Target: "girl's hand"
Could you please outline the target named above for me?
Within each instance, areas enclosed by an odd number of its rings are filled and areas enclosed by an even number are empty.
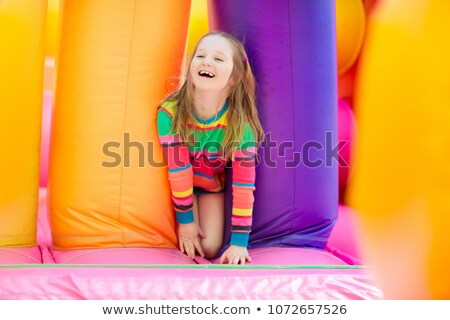
[[[202,230],[194,223],[187,224],[178,224],[178,233],[179,247],[181,252],[185,253],[189,258],[194,259],[195,257],[195,249],[204,258],[204,253],[200,244],[200,237],[204,238],[205,236]]]
[[[240,263],[241,265],[245,265],[245,261],[250,262],[252,261],[250,256],[249,256],[247,248],[245,247],[238,246],[234,245],[230,245],[230,247],[224,252],[220,258],[219,263],[221,264],[226,263],[236,265]]]

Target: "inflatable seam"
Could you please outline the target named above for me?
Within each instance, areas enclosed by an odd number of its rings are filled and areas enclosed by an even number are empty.
[[[133,11],[131,27],[131,35],[130,39],[128,60],[127,67],[128,65],[127,74],[125,94],[124,108],[123,133],[126,129],[127,111],[127,106],[129,91],[130,66],[130,64],[133,42],[133,31],[135,26],[136,14],[136,0],[133,3]],[[123,180],[124,170],[122,165],[121,168],[120,180],[119,203],[119,215],[118,220],[120,223],[120,227],[122,231],[122,244],[126,243],[125,242],[125,231],[121,223],[122,223],[121,219],[122,213],[122,200]]]

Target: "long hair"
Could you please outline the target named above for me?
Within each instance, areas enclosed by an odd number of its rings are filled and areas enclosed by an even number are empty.
[[[258,115],[255,98],[255,80],[244,48],[241,42],[231,35],[224,32],[210,32],[201,37],[194,50],[194,56],[200,42],[206,37],[214,35],[220,36],[228,40],[232,46],[233,50],[233,69],[229,80],[233,79],[233,84],[230,89],[227,99],[229,104],[227,119],[227,126],[222,144],[223,148],[223,156],[226,160],[230,160],[240,141],[242,141],[246,124],[249,124],[254,134],[255,144],[257,146],[264,140],[264,133]],[[193,57],[191,57],[188,68],[186,79],[181,88],[167,97],[163,102],[170,101],[176,101],[177,103],[172,124],[172,132],[179,134],[182,140],[192,144],[195,140],[194,131],[189,125],[194,123],[194,85],[189,72]]]

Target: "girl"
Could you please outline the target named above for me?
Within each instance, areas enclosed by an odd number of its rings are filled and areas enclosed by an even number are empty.
[[[189,65],[186,80],[179,91],[172,94],[161,103],[157,116],[158,134],[168,162],[169,170],[169,178],[178,225],[179,248],[191,258],[195,258],[195,251],[207,258],[213,258],[222,245],[224,222],[224,200],[225,168],[227,161],[232,161],[232,182],[233,200],[231,238],[230,246],[220,257],[220,263],[241,264],[251,260],[247,250],[249,235],[251,230],[254,186],[256,149],[263,137],[263,131],[259,120],[255,103],[255,81],[243,46],[235,37],[223,32],[213,32],[205,35],[199,40]]]

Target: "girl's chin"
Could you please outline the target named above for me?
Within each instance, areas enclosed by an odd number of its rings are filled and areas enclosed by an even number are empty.
[[[198,84],[200,85],[194,84],[196,90],[201,91],[219,91],[222,89],[215,86],[204,84]]]
[[[216,83],[211,83],[213,82],[208,83],[207,81],[209,80],[204,80],[202,81],[195,81],[193,82],[195,90],[203,92],[215,92],[220,93],[222,90],[226,90],[226,85],[222,87]]]

